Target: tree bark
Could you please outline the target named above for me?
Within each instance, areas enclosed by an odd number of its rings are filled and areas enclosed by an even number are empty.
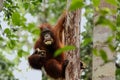
[[[70,60],[69,61],[69,63],[66,70],[66,79],[64,80],[80,80],[80,21],[81,17],[80,14],[81,16],[81,11],[79,10],[75,10],[77,11],[70,12],[67,14],[67,18],[65,26],[64,35],[65,46],[66,45],[72,45],[76,47],[76,49],[71,51],[68,51],[66,54],[66,59]],[[67,7],[69,6],[70,2],[70,0],[68,0]]]
[[[0,13],[2,11],[3,5],[3,0],[0,0]]]
[[[112,33],[111,29],[107,26],[106,27],[102,27],[100,24],[99,26],[95,26],[93,32],[93,47],[97,49],[98,50],[103,49],[107,54],[109,60],[114,60],[105,64],[104,63],[102,59],[100,58],[102,57],[96,56],[94,54],[93,59],[93,66],[91,67],[93,67],[92,71],[93,69],[92,76],[92,80],[115,80],[115,65],[114,58],[115,52],[113,52],[109,49],[108,44],[105,44],[105,42]],[[105,0],[101,0],[100,7],[99,5],[100,10],[102,8],[117,9],[115,7],[105,2]],[[99,15],[99,13],[97,12],[95,12],[94,23],[95,23]],[[114,20],[114,16],[116,15],[111,15],[113,16],[107,16],[110,20]],[[102,65],[103,64],[105,65]]]
[[[67,67],[66,74],[66,80],[80,80],[80,10],[76,10],[78,11],[70,12],[68,15],[67,20],[64,32],[65,40],[65,45],[72,45],[76,47],[76,49],[68,52],[67,51],[66,56],[69,61],[69,63]]]

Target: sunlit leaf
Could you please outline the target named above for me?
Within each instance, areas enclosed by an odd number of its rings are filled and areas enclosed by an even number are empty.
[[[25,28],[25,29],[34,34],[39,35],[40,34],[40,30],[36,27],[35,23],[28,23],[28,26],[23,28]]]
[[[85,38],[83,42],[84,47],[85,46],[92,42],[91,38]]]
[[[105,1],[115,6],[117,6],[117,0],[107,0]]]
[[[84,2],[83,0],[72,0],[69,10],[72,10],[70,11],[75,10],[79,8],[82,8],[84,5],[83,1]]]
[[[29,26],[27,27],[31,29],[35,27],[35,23],[30,23],[27,25]]]
[[[117,31],[120,32],[120,27],[117,27]]]
[[[61,54],[62,52],[70,50],[74,50],[76,48],[73,46],[65,46],[65,47],[58,49],[54,54],[55,57]]]
[[[104,61],[105,62],[109,61],[108,60],[108,59],[107,55],[105,51],[101,49],[99,52],[100,52],[100,56]]]
[[[100,0],[92,0],[93,4],[94,7],[98,7],[100,3]]]
[[[35,27],[32,31],[33,34],[39,35],[40,34],[40,30],[39,30],[36,28]]]
[[[20,19],[20,25],[24,27],[26,20],[27,19],[23,16],[21,16]]]
[[[16,41],[14,40],[10,40],[7,44],[8,47],[12,49],[15,47],[16,43]]]
[[[16,12],[12,14],[12,21],[14,25],[18,25],[19,26],[21,22],[20,19],[20,14],[17,12]]]
[[[108,8],[104,8],[100,10],[100,14],[104,15],[103,16],[107,15],[111,13],[111,10]]]

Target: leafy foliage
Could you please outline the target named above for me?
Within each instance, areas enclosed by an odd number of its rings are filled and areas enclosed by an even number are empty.
[[[117,14],[116,25],[117,27],[115,28],[117,28],[115,32],[116,34],[115,38],[116,40],[116,49],[118,53],[119,56],[120,52],[120,46],[119,48],[120,40],[120,35],[119,37],[120,31],[120,0],[116,0],[119,2],[117,2],[118,6],[118,8],[117,12],[118,10]],[[117,66],[116,73],[116,80],[119,80],[120,78],[120,66]],[[116,65],[120,65],[119,57],[118,59],[117,57],[116,64]],[[117,62],[118,60],[118,64]]]
[[[86,80],[91,80],[92,78],[92,56],[93,42],[93,8],[91,4],[91,3],[85,6],[85,11],[84,16],[87,20],[86,25],[85,23],[84,28],[85,30],[81,33],[82,37],[82,40],[80,46],[81,46],[80,49],[80,55],[81,61],[82,61],[87,65],[83,72],[84,74],[81,75],[81,79]]]
[[[72,0],[69,10],[72,10],[70,11],[75,10],[81,8],[84,6],[84,1],[82,0]]]
[[[100,0],[92,0],[93,5],[94,7],[98,7],[100,3]]]
[[[14,66],[14,64],[8,60],[4,58],[4,56],[0,54],[0,73],[1,75],[0,75],[0,78],[1,80],[17,80],[17,79],[15,79],[12,73],[11,70],[13,70],[14,68],[12,68]],[[7,73],[6,72],[7,72]],[[6,73],[6,74],[5,74]]]
[[[100,52],[100,56],[104,61],[105,62],[109,61],[108,60],[108,58],[106,52],[103,50],[98,51]]]
[[[118,5],[117,1],[118,0],[107,0],[105,1],[117,7],[117,3]]]
[[[54,54],[55,58],[56,57],[62,53],[63,52],[73,50],[76,48],[73,46],[66,46],[62,48],[57,50]]]
[[[0,22],[4,22],[3,21],[7,23],[5,27],[4,23],[0,23],[0,49],[1,47],[0,52],[1,52],[3,56],[0,56],[0,58],[2,57],[3,59],[0,59],[0,63],[1,67],[0,70],[2,75],[0,75],[0,79],[3,80],[15,80],[15,79],[12,72],[16,65],[17,66],[19,63],[21,58],[24,57],[27,59],[28,54],[30,53],[34,43],[32,42],[35,41],[37,39],[39,34],[40,34],[39,30],[36,26],[37,23],[49,22],[52,24],[54,24],[59,15],[64,11],[65,1],[63,0],[50,0],[46,2],[47,1],[41,0],[14,0],[16,1],[11,0],[8,0],[4,1],[4,6],[2,10],[2,12],[0,12]],[[10,60],[5,60],[9,57],[6,56],[7,54],[13,56],[11,55],[16,55],[12,62],[8,61]],[[27,16],[29,15],[33,17],[34,17],[32,21],[29,21],[30,18],[25,16]],[[7,67],[1,71],[2,68],[7,65]],[[34,20],[35,17],[37,17],[39,18]],[[57,7],[52,7],[55,6]]]

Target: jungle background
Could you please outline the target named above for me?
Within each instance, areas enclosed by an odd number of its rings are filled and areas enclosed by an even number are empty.
[[[48,22],[53,25],[55,24],[58,18],[62,12],[64,12],[66,8],[66,1],[64,0],[0,0],[0,80],[27,80],[26,75],[15,76],[17,72],[18,73],[22,74],[30,70],[30,67],[26,65],[28,65],[27,61],[27,57],[31,54],[32,54],[33,48],[34,43],[40,33],[38,28],[37,28],[40,24],[44,22]],[[108,40],[108,44],[112,42],[112,40],[116,40],[115,44],[109,46],[111,50],[115,51],[117,53],[115,62],[116,64],[116,80],[120,80],[120,57],[119,53],[120,49],[120,35],[119,37],[120,31],[120,0],[105,0],[109,3],[117,7],[117,11],[114,11],[110,9],[107,9],[99,10],[98,7],[100,3],[100,0],[72,0],[71,2],[71,6],[69,11],[73,11],[79,8],[82,9],[82,17],[81,26],[82,24],[81,33],[80,56],[82,61],[85,63],[86,67],[81,74],[81,80],[92,80],[92,55],[96,55],[96,49],[93,49],[93,29],[95,26],[93,23],[94,9],[96,8],[102,15],[102,20],[100,17],[97,24],[108,25],[113,32],[115,34]],[[112,15],[110,14],[114,14],[117,16],[115,21],[114,23],[106,18],[105,16],[108,15]],[[104,55],[99,55],[103,60],[104,62],[107,58],[106,53],[103,51],[99,52],[103,54]],[[47,78],[44,74],[42,80],[47,80]]]

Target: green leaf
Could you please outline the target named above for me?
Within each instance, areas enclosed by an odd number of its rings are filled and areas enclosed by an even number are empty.
[[[0,41],[3,41],[4,40],[0,35]]]
[[[29,23],[27,27],[26,28],[28,31],[34,34],[39,34],[40,32],[40,30],[36,27],[34,26],[36,26],[35,23]]]
[[[104,8],[100,10],[100,14],[104,16],[107,15],[111,14],[111,10],[108,8]]]
[[[36,28],[35,27],[32,31],[33,34],[39,35],[40,34],[40,30]]]
[[[100,52],[100,57],[103,59],[105,63],[109,60],[108,59],[107,55],[105,51],[101,49],[99,52]]]
[[[27,27],[31,29],[35,27],[35,23],[30,23],[27,25],[29,26]]]
[[[42,2],[42,0],[38,0],[41,2]]]
[[[108,45],[111,51],[115,51],[115,49],[114,45],[110,44]]]
[[[117,6],[117,0],[107,0],[105,1],[115,6]]]
[[[110,36],[108,37],[106,42],[109,43],[111,43],[115,37],[116,36]]]
[[[120,26],[120,14],[118,15],[117,16],[117,26],[119,26],[120,29]],[[119,28],[119,32],[120,30]]]
[[[9,28],[6,28],[4,31],[4,33],[8,34],[6,35],[11,34],[11,32]]]
[[[16,40],[10,40],[11,43],[14,47],[16,44]]]
[[[29,4],[31,3],[26,3],[28,2],[24,3],[24,5],[23,5],[26,11],[29,7]]]
[[[11,41],[7,43],[7,46],[11,49],[15,48],[14,47],[14,46]]]
[[[23,16],[21,16],[20,19],[21,22],[20,23],[21,26],[25,26],[26,18]]]
[[[58,49],[54,54],[55,58],[56,57],[62,53],[62,52],[70,50],[74,50],[76,48],[73,46],[65,46],[65,47]]]
[[[92,0],[93,4],[94,7],[98,7],[100,3],[100,0]]]
[[[92,53],[96,56],[98,56],[98,50],[94,48],[92,51]]]
[[[15,40],[11,40],[7,42],[7,46],[11,49],[12,49],[16,46],[16,42],[18,41]]]
[[[83,1],[84,2],[83,0],[72,0],[69,10],[72,10],[70,11],[75,10],[79,8],[82,8],[84,5]]]
[[[18,52],[18,56],[21,57],[22,57],[23,50],[19,50]]]
[[[83,42],[83,46],[86,46],[92,42],[91,38],[85,38]]]
[[[18,25],[19,26],[21,21],[20,20],[20,14],[18,12],[14,12],[12,15],[12,22],[14,25]]]
[[[116,74],[116,75],[120,75],[120,69],[118,68],[117,67]]]

